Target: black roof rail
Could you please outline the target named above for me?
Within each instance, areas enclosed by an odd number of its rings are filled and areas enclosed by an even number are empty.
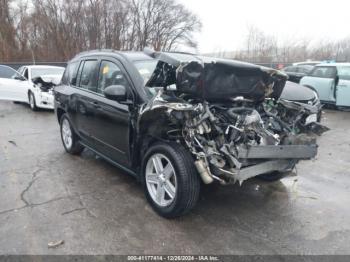
[[[118,52],[118,50],[112,49],[95,49],[91,50],[83,51],[77,54],[73,57],[73,59],[79,56],[92,53],[97,52]]]

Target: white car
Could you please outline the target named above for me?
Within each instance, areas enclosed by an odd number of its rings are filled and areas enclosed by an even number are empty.
[[[25,78],[16,71],[8,66],[0,65],[0,100],[5,100],[23,102],[28,102],[28,97],[29,83],[27,82]]]
[[[32,110],[36,110],[37,108],[54,109],[54,99],[53,94],[51,89],[46,90],[42,88],[40,84],[35,84],[33,80],[39,77],[44,81],[48,83],[52,83],[57,86],[61,81],[65,68],[63,67],[52,66],[40,65],[31,65],[29,66],[23,66],[18,69],[18,72],[26,78],[28,83],[30,87],[28,91],[28,102]]]
[[[32,110],[36,110],[38,108],[53,109],[54,107],[52,89],[43,87],[37,80],[42,80],[48,84],[55,85],[59,84],[61,80],[64,71],[64,67],[46,66],[39,66],[35,65],[29,66],[22,66],[18,72],[8,66],[0,65],[0,100],[7,100],[11,101],[24,102],[29,104]],[[38,84],[34,84],[35,81]]]

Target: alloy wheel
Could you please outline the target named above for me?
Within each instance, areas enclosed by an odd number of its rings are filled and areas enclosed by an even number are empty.
[[[72,133],[69,121],[65,118],[62,122],[62,138],[65,145],[67,149],[70,149],[72,146],[73,142]]]
[[[165,207],[171,205],[174,200],[176,196],[177,190],[177,181],[176,177],[175,170],[170,160],[163,154],[158,153],[151,156],[148,161],[146,167],[145,177],[147,189],[151,197],[156,204],[160,206]]]

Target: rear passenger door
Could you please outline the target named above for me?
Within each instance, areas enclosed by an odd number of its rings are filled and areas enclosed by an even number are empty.
[[[87,145],[94,147],[95,146],[95,142],[93,138],[92,133],[94,123],[94,119],[96,112],[96,106],[95,101],[97,88],[98,76],[98,70],[99,60],[91,58],[81,61],[78,72],[77,76],[75,89],[74,94],[72,98],[72,102],[75,108],[74,109],[75,113],[73,119],[74,125],[79,135]]]

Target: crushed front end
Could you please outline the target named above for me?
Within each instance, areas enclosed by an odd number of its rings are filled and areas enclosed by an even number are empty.
[[[157,135],[164,139],[177,141],[187,147],[194,157],[194,163],[204,183],[211,183],[216,180],[223,184],[240,183],[252,177],[277,171],[284,172],[292,170],[300,160],[314,158],[317,153],[316,135],[323,133],[327,128],[314,121],[309,121],[309,117],[314,114],[316,109],[309,105],[286,100],[279,99],[287,77],[275,70],[263,68],[249,64],[226,61],[207,62],[197,58],[193,61],[189,61],[177,63],[169,59],[162,57],[148,85],[160,85],[164,87],[152,100],[141,109],[140,118],[151,115],[157,118],[165,118],[168,122],[157,127]],[[149,120],[148,125],[152,125],[150,118],[145,117]],[[173,84],[177,88],[169,88]]]
[[[53,91],[54,87],[58,85],[60,81],[57,77],[50,77],[40,76],[32,79],[34,86],[32,90],[35,95],[37,106],[41,108],[50,109],[54,109],[54,100]]]

